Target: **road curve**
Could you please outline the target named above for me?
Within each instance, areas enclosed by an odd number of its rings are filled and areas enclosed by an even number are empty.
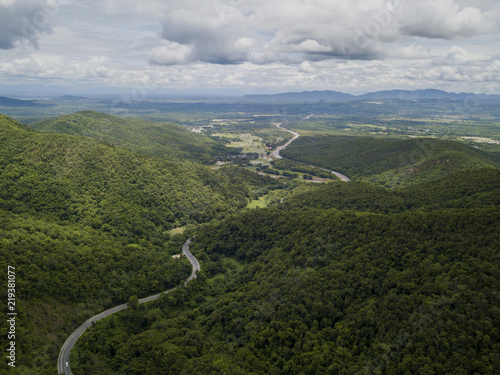
[[[336,175],[340,180],[344,182],[347,182],[352,181],[348,177],[338,172],[333,171],[329,170],[332,174]]]
[[[106,310],[89,319],[70,335],[62,347],[59,356],[57,366],[58,370],[58,374],[72,375],[71,369],[69,363],[70,352],[78,339],[84,332],[89,327],[94,323],[112,314],[127,308],[127,304],[125,303]],[[192,272],[188,279],[185,281],[184,286],[190,281],[196,278],[196,272],[200,270],[200,265],[196,258],[189,252],[189,245],[192,239],[188,239],[182,247],[182,252],[192,264]],[[168,293],[178,288],[176,287],[164,292],[140,299],[139,298],[139,303],[145,303],[157,299],[164,293]]]
[[[283,150],[299,137],[300,135],[299,133],[292,131],[281,126],[282,123],[277,123],[276,125],[278,129],[280,129],[290,133],[294,135],[294,137],[282,146],[279,146],[269,155],[273,158],[280,159],[284,158],[280,155],[280,151]]]
[[[318,168],[324,171],[329,172],[337,176],[340,180],[344,182],[348,182],[351,181],[350,178],[349,178],[343,174],[340,173],[335,171],[324,168],[314,166],[310,165],[310,167],[314,168]]]

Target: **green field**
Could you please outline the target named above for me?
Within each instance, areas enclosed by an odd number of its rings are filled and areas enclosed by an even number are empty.
[[[226,144],[226,147],[236,148],[241,150],[240,153],[253,153],[264,154],[268,152],[262,138],[251,134],[245,133],[241,134],[227,133],[213,133],[212,137],[220,138],[229,140],[230,142]]]

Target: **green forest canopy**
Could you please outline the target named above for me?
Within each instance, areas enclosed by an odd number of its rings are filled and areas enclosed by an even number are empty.
[[[388,187],[406,186],[438,178],[450,172],[500,166],[500,158],[494,153],[485,152],[455,141],[448,141],[431,138],[399,139],[382,139],[366,137],[340,136],[302,136],[294,142],[282,152],[283,156],[298,162],[307,163],[340,172],[353,179],[362,179],[380,185]]]
[[[217,219],[246,206],[256,192],[263,193],[278,186],[275,181],[242,169],[228,168],[215,171],[194,162],[172,162],[122,149],[85,137],[39,133],[0,114],[0,265],[4,269],[9,265],[16,267],[18,286],[17,304],[20,314],[18,353],[19,371],[51,374],[62,340],[80,323],[97,312],[128,300],[131,295],[145,296],[177,285],[189,275],[189,262],[175,261],[169,255],[180,250],[180,243],[170,241],[169,228]],[[8,336],[1,333],[2,341]]]
[[[192,132],[180,125],[169,122],[155,122],[136,119],[128,119],[92,111],[82,111],[30,124],[31,128],[45,132],[84,136],[119,147],[169,160],[182,161],[189,160],[209,164],[214,164],[216,155],[224,150],[223,144],[210,137],[203,136]]]
[[[98,324],[78,341],[72,360],[75,374],[95,373],[236,374],[369,374],[494,374],[499,365],[499,279],[498,238],[500,209],[498,204],[499,170],[475,171],[475,177],[486,179],[482,184],[473,179],[464,179],[461,172],[451,173],[438,181],[394,191],[359,182],[326,184],[275,207],[249,211],[218,223],[199,227],[189,235],[196,234],[191,250],[202,262],[202,274],[188,288],[167,296],[149,307],[122,313]],[[442,192],[442,186],[455,186],[454,192]],[[498,190],[490,194],[491,186]]]
[[[126,311],[101,322],[80,339],[71,359],[74,374],[214,373],[255,374],[283,373],[492,374],[499,365],[498,239],[500,174],[494,157],[459,144],[424,140],[381,144],[362,139],[315,138],[325,146],[318,148],[301,145],[310,159],[300,161],[339,170],[332,144],[352,156],[344,161],[356,177],[392,187],[388,189],[364,181],[303,186],[276,206],[236,213],[252,199],[282,185],[278,182],[236,167],[213,171],[193,161],[166,160],[121,149],[98,137],[39,133],[4,116],[0,116],[0,266],[15,265],[19,282],[19,366],[12,373],[53,374],[61,343],[76,326],[97,312],[127,300],[132,294],[141,297],[179,284],[189,273],[189,262],[170,258],[185,239],[181,237],[169,238],[168,229],[188,224],[185,236],[195,236],[191,251],[201,260],[202,272],[195,281],[149,305]],[[410,161],[411,151],[422,150],[420,142],[433,151],[400,170],[401,157]],[[165,152],[183,156],[174,148]],[[93,113],[80,115],[94,119]]]

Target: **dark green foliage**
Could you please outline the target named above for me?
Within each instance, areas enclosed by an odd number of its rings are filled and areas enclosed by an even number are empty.
[[[250,190],[243,178],[237,180],[226,178],[225,170],[213,171],[194,163],[175,163],[137,154],[80,137],[52,134],[44,134],[25,130],[11,121],[4,120],[2,125],[0,164],[0,199],[11,211],[37,213],[55,220],[68,221],[111,232],[115,234],[139,237],[156,230],[161,231],[189,223],[200,222],[222,217],[224,212],[230,212],[245,206],[250,195]]]
[[[44,219],[35,219],[36,215],[16,214],[0,209],[0,268],[6,272],[7,264],[16,268],[16,306],[19,313],[17,328],[18,368],[31,369],[32,373],[40,373],[45,368],[53,368],[62,340],[81,323],[97,312],[126,301],[130,295],[136,294],[142,297],[179,285],[189,275],[190,267],[188,263],[173,260],[161,241],[167,241],[167,237],[157,233],[155,238],[141,239],[136,244],[133,238],[117,237],[108,232],[77,224],[60,224]],[[0,307],[4,312],[6,298],[1,298]],[[4,339],[6,335],[2,324],[1,334]]]
[[[256,190],[276,183],[272,180],[249,172],[226,169],[214,171],[193,162],[176,163],[110,146],[88,138],[57,134],[42,134],[1,115],[0,121],[0,268],[6,270],[8,265],[15,266],[18,280],[16,299],[19,313],[18,370],[41,374],[54,371],[58,351],[67,335],[88,318],[103,309],[125,302],[133,295],[142,297],[177,286],[191,273],[187,260],[178,261],[171,258],[173,252],[180,252],[180,243],[170,240],[168,230],[174,227],[220,218],[245,206]],[[4,340],[6,326],[2,324],[0,335]],[[6,298],[1,298],[0,307],[4,312]]]
[[[453,171],[468,170],[489,167],[499,167],[498,157],[457,142],[439,140],[428,138],[419,138],[407,140],[395,139],[382,139],[363,137],[335,136],[324,136],[322,137],[300,137],[282,152],[283,156],[292,160],[312,164],[340,172],[351,178],[361,178],[365,180],[389,187],[405,186],[435,179]]]
[[[500,169],[478,169],[467,171],[453,172],[441,178],[425,183],[417,184],[404,189],[390,190],[366,182],[354,181],[347,183],[333,183],[311,187],[309,191],[295,195],[293,200],[284,202],[286,206],[297,208],[319,208],[323,209],[334,208],[345,210],[365,211],[381,213],[400,212],[408,210],[432,210],[448,208],[474,208],[500,206]]]
[[[332,162],[341,161],[330,148],[334,144],[346,158],[345,165],[356,175],[390,186],[405,185],[409,187],[390,190],[361,181],[299,187],[300,194],[282,194],[281,203],[266,209],[256,209],[224,218],[249,201],[283,184],[236,167],[212,170],[191,162],[174,163],[127,151],[81,137],[38,133],[4,117],[0,118],[0,266],[15,265],[19,281],[19,360],[23,365],[12,373],[54,373],[57,355],[64,338],[81,322],[103,308],[129,301],[132,307],[95,324],[78,342],[71,359],[74,374],[446,374],[494,374],[499,367],[499,265],[500,173],[492,156],[452,142],[402,141],[375,142],[359,139],[315,138],[319,149],[300,143],[311,163],[350,174]],[[190,248],[200,261],[202,269],[196,280],[146,306],[135,304],[137,298],[174,286],[189,274],[188,261],[171,259],[170,254],[180,251],[181,235],[170,240],[167,230],[175,226],[212,221],[197,227],[189,226],[185,234],[195,239]]]
[[[34,129],[46,132],[85,136],[116,146],[126,148],[138,152],[155,156],[169,160],[191,160],[203,163],[213,163],[217,154],[223,150],[223,145],[208,137],[191,132],[177,124],[162,122],[153,122],[134,119],[127,119],[91,111],[84,111],[34,123],[29,126]]]
[[[273,167],[282,170],[289,170],[295,172],[307,173],[307,174],[318,177],[331,179],[335,179],[335,176],[330,172],[324,170],[320,168],[311,166],[303,163],[296,162],[292,160],[284,159],[279,159],[271,163]]]
[[[498,238],[500,211],[498,203],[499,171],[490,169],[471,173],[472,179],[463,179],[465,173],[452,174],[440,180],[399,191],[391,191],[364,183],[332,184],[317,187],[274,208],[258,209],[197,229],[192,251],[202,262],[202,275],[187,290],[167,296],[158,302],[155,309],[138,311],[136,316],[120,314],[98,325],[81,339],[74,354],[75,374],[101,372],[137,374],[150,373],[181,374],[199,373],[218,374],[445,374],[494,374],[500,364],[497,354],[500,349],[498,288],[499,282]],[[441,190],[453,186],[449,192]]]

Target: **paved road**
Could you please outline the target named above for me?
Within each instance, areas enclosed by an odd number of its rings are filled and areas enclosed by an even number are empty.
[[[331,173],[335,175],[342,181],[346,182],[351,181],[348,177],[338,172],[330,170],[325,168],[317,167],[310,165],[310,167],[314,168],[318,168],[324,171],[330,172]]]
[[[348,177],[338,172],[333,171],[325,169],[325,170],[329,171],[333,174],[337,176],[340,180],[345,182],[352,181]]]
[[[93,322],[96,322],[112,314],[127,308],[127,304],[122,304],[102,312],[89,319],[84,323],[75,331],[74,331],[66,341],[61,349],[58,360],[58,374],[63,374],[70,375],[72,374],[69,362],[70,352],[76,342],[86,329],[91,326]],[[200,265],[196,258],[189,252],[189,245],[192,239],[188,239],[182,247],[182,252],[192,264],[192,272],[191,274],[184,284],[185,285],[196,277],[196,271],[200,271]],[[162,293],[160,293],[145,298],[139,299],[139,303],[145,303],[156,299],[160,297]],[[176,289],[178,287],[165,291],[164,293],[168,293]]]
[[[294,135],[294,137],[285,144],[281,146],[279,146],[272,152],[270,156],[277,159],[282,159],[282,156],[280,155],[280,151],[283,150],[300,136],[300,134],[296,132],[292,131],[281,126],[282,123],[277,123],[276,126],[280,129],[290,133]]]

